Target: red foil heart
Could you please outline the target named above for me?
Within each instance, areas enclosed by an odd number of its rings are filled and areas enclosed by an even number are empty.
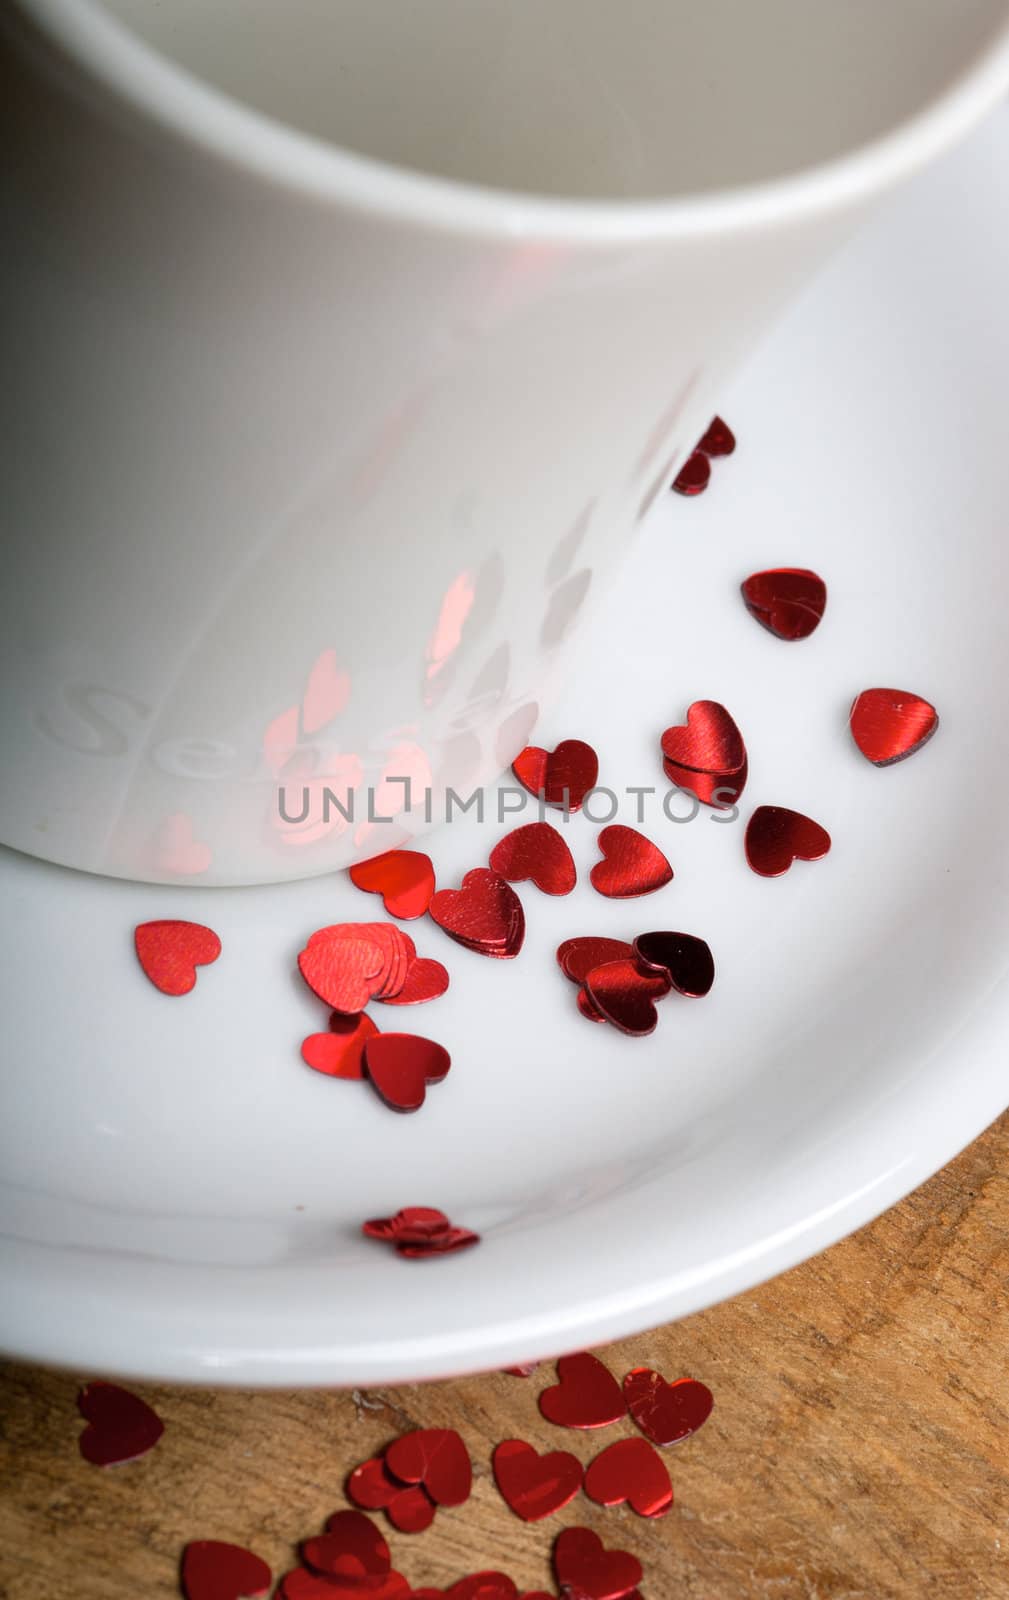
[[[818,626],[823,616],[827,598],[826,585],[816,573],[807,569],[779,568],[754,573],[742,583],[741,590],[747,610],[757,621],[777,638],[788,641],[796,641],[809,637]]]
[[[696,449],[684,463],[674,481],[672,487],[676,492],[687,497],[693,497],[703,492],[707,488],[710,478],[711,470],[708,456]]]
[[[597,892],[609,898],[631,898],[653,893],[672,880],[673,870],[661,850],[637,830],[624,825],[612,824],[603,828],[598,836],[598,844],[603,858],[591,869],[590,880]]]
[[[875,688],[861,692],[853,703],[849,717],[851,732],[856,745],[867,760],[879,767],[890,766],[907,758],[923,747],[938,729],[939,719],[934,706],[917,695],[896,689]]]
[[[137,1396],[116,1384],[96,1380],[83,1387],[77,1397],[77,1409],[88,1424],[79,1437],[79,1450],[84,1459],[98,1466],[110,1466],[138,1458],[154,1447],[164,1431],[164,1424],[153,1409]]]
[[[426,912],[435,889],[435,874],[430,857],[423,852],[410,850],[393,850],[351,867],[349,875],[355,886],[364,891],[382,894],[386,913],[406,920],[416,919]]]
[[[457,1506],[468,1500],[472,1485],[472,1466],[466,1446],[457,1431],[446,1429],[418,1429],[401,1436],[386,1450],[385,1461],[389,1472],[406,1484],[421,1483],[438,1506]]]
[[[571,892],[577,883],[577,872],[570,849],[560,833],[547,821],[537,821],[517,828],[500,840],[491,853],[489,863],[491,870],[510,882],[530,881],[544,893],[560,897]]]
[[[391,1523],[398,1531],[409,1534],[425,1531],[433,1523],[437,1508],[423,1487],[416,1485],[401,1490],[386,1507],[386,1513]]]
[[[347,1496],[358,1506],[367,1510],[386,1509],[398,1495],[408,1491],[389,1474],[382,1457],[374,1457],[362,1463],[349,1475],[346,1485]]]
[[[160,920],[137,925],[134,936],[135,948],[140,965],[151,983],[164,994],[178,997],[194,989],[197,976],[196,967],[213,963],[220,955],[222,946],[218,935],[209,928],[192,922],[173,920]]]
[[[573,982],[581,986],[593,968],[614,960],[631,958],[634,954],[634,947],[625,941],[603,936],[579,936],[563,941],[557,950],[557,960],[562,972]]]
[[[653,969],[641,970],[635,960],[620,960],[592,969],[585,983],[588,995],[596,1010],[619,1030],[631,1036],[644,1036],[653,1032],[658,1022],[654,1001],[667,995],[672,985],[667,974]]]
[[[569,1588],[590,1600],[624,1600],[641,1581],[642,1569],[639,1560],[628,1552],[606,1549],[597,1535],[588,1528],[571,1527],[563,1530],[558,1536],[554,1546],[553,1561],[558,1584],[562,1590]]]
[[[454,940],[477,953],[501,959],[513,959],[521,948],[525,933],[524,913],[521,902],[509,884],[494,871],[477,867],[466,874],[459,890],[443,890],[434,895],[429,909],[432,919]]]
[[[513,760],[512,771],[519,782],[532,794],[543,799],[544,803],[577,812],[581,807],[586,794],[595,787],[598,776],[598,757],[591,746],[581,740],[564,740],[551,753],[539,747],[527,747]]]
[[[525,1521],[538,1521],[553,1514],[569,1504],[581,1487],[583,1475],[581,1463],[571,1453],[560,1451],[538,1454],[531,1445],[516,1439],[510,1439],[498,1444],[493,1453],[493,1469],[496,1482],[503,1499],[514,1513]]]
[[[736,440],[732,431],[720,416],[716,415],[696,447],[699,452],[711,458],[731,455],[736,447]]]
[[[539,1397],[539,1407],[544,1417],[557,1425],[581,1429],[589,1429],[605,1426],[620,1419],[626,1414],[627,1406],[620,1386],[607,1367],[593,1354],[585,1352],[562,1357],[557,1362],[558,1384],[543,1391]]]
[[[656,1445],[665,1446],[678,1442],[696,1432],[708,1418],[713,1407],[713,1394],[704,1384],[690,1378],[684,1378],[670,1384],[659,1373],[647,1368],[635,1368],[623,1380],[623,1390],[629,1412],[642,1433]]]
[[[410,1600],[411,1588],[402,1574],[392,1571],[374,1585],[357,1585],[351,1586],[339,1584],[328,1578],[299,1567],[287,1573],[282,1579],[274,1595],[274,1600],[366,1600]]]
[[[450,1070],[451,1059],[444,1047],[423,1037],[404,1033],[379,1033],[365,1042],[364,1065],[366,1075],[381,1098],[391,1109],[401,1112],[415,1112],[424,1104],[426,1085],[440,1083]]]
[[[642,1438],[620,1439],[609,1445],[590,1464],[586,1470],[584,1488],[589,1498],[608,1508],[626,1502],[640,1516],[651,1518],[663,1515],[671,1509],[673,1502],[673,1491],[668,1469],[651,1444]]]
[[[786,872],[794,860],[816,861],[825,856],[831,848],[831,837],[823,827],[805,815],[782,807],[760,806],[754,812],[747,825],[744,842],[747,861],[754,872],[765,877],[776,877]]]
[[[579,1012],[585,1019],[595,1023],[602,1023],[607,1021],[606,1017],[600,1012],[584,984],[579,990],[576,998],[576,1002]]]
[[[518,1590],[512,1579],[505,1574],[494,1571],[486,1571],[471,1575],[454,1583],[447,1592],[446,1600],[517,1600]]]
[[[425,1003],[438,997],[449,988],[449,973],[442,963],[429,958],[414,958],[409,965],[402,987],[397,994],[381,996],[382,1003],[397,1006]]]
[[[370,1587],[372,1580],[384,1578],[391,1566],[389,1546],[380,1531],[370,1519],[358,1510],[344,1510],[334,1514],[326,1521],[326,1534],[305,1541],[301,1547],[302,1561],[313,1571],[339,1584]]]
[[[424,1243],[399,1242],[396,1247],[398,1254],[409,1259],[421,1259],[450,1254],[469,1247],[480,1242],[480,1235],[465,1228],[452,1226],[446,1233]]]
[[[272,1576],[270,1567],[253,1552],[234,1544],[212,1540],[188,1542],[182,1554],[180,1582],[185,1600],[252,1600],[267,1593],[270,1587]]]
[[[744,788],[747,775],[747,756],[741,734],[729,713],[716,701],[696,701],[688,708],[686,724],[667,728],[661,738],[664,770],[671,781],[695,794],[703,803],[714,806],[734,804]]]
[[[640,935],[634,940],[633,954],[639,967],[666,974],[675,990],[682,995],[692,997],[705,997],[713,985],[715,971],[711,949],[703,939],[685,933],[669,931],[652,931]]]
[[[366,1013],[347,1015],[334,1011],[330,1018],[330,1032],[309,1035],[302,1043],[301,1051],[303,1060],[316,1071],[333,1077],[354,1080],[363,1078],[363,1053],[366,1040],[379,1032],[378,1028]]]
[[[366,1237],[395,1242],[424,1243],[447,1233],[451,1225],[447,1216],[437,1208],[413,1206],[403,1208],[392,1217],[372,1219],[362,1224],[362,1231]]]
[[[347,1015],[360,1013],[366,1005],[383,987],[386,973],[386,955],[380,945],[365,937],[347,937],[342,926],[315,932],[298,957],[299,970],[312,991],[335,1010]]]

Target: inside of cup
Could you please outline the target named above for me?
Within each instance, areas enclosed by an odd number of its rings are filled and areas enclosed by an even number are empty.
[[[541,0],[102,0],[102,4],[157,49],[210,83],[284,124],[372,158],[466,182],[548,196],[646,199],[723,189],[783,176],[866,144],[921,108],[971,64],[1006,18],[1000,0]]]

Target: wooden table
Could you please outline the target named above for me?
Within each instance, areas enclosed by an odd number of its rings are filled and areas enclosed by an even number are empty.
[[[417,1537],[390,1534],[394,1564],[415,1583],[444,1584],[478,1568],[502,1568],[527,1588],[546,1584],[552,1535],[567,1522],[593,1525],[608,1544],[633,1549],[644,1563],[647,1599],[881,1600],[892,1596],[952,1600],[1009,1597],[1009,1113],[941,1174],[874,1224],[800,1269],[721,1307],[602,1351],[617,1375],[639,1363],[704,1379],[716,1393],[716,1411],[701,1433],[668,1452],[678,1502],[669,1517],[649,1524],[624,1508],[604,1511],[581,1497],[551,1521],[527,1526],[511,1515],[497,1494],[488,1465],[493,1444],[509,1435],[590,1458],[618,1429],[592,1435],[553,1428],[540,1419],[535,1400],[549,1368],[527,1381],[499,1374],[435,1385],[360,1393],[248,1393],[138,1385],[167,1422],[159,1447],[141,1461],[103,1472],[80,1459],[75,1394],[82,1374],[54,1374],[12,1365],[0,1371],[0,1595],[5,1600],[150,1600],[177,1595],[178,1553],[189,1538],[218,1537],[249,1545],[281,1572],[292,1564],[295,1544],[342,1504],[346,1472],[402,1431],[418,1425],[455,1425],[469,1443],[477,1473],[472,1500]]]

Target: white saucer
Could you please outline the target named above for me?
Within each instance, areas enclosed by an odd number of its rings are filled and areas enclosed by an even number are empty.
[[[582,880],[567,900],[522,887],[529,934],[517,962],[489,961],[457,947],[427,920],[408,925],[421,950],[450,966],[450,993],[414,1012],[372,1008],[380,1026],[426,1032],[450,1048],[454,1069],[416,1117],[391,1115],[366,1085],[324,1079],[300,1063],[300,1039],[326,1022],[293,966],[306,934],[327,921],[381,917],[381,903],[339,878],[253,890],[162,889],[98,880],[7,853],[0,862],[7,930],[2,1005],[8,1043],[4,1097],[0,1344],[16,1355],[98,1371],[247,1384],[367,1383],[431,1377],[555,1354],[671,1319],[753,1284],[831,1243],[905,1194],[974,1137],[1009,1099],[1009,832],[1000,822],[1009,776],[1009,458],[1004,435],[1009,365],[1009,234],[994,205],[1009,183],[1009,122],[1004,111],[970,145],[894,203],[793,312],[722,406],[741,443],[696,502],[665,495],[584,644],[567,708],[535,741],[585,737],[600,750],[602,784],[663,784],[657,738],[698,697],[725,701],[745,733],[751,766],[742,814],[763,801],[805,810],[833,833],[832,855],[767,882],[744,866],[741,822],[672,824],[651,808],[645,825],[677,870],[673,884],[642,901],[604,901],[587,883],[597,830],[582,816],[567,828]],[[702,933],[713,947],[719,975],[707,1001],[665,1000],[655,1036],[635,1041],[581,1019],[553,957],[559,940],[580,932],[626,935],[657,926]],[[940,733],[906,764],[878,771],[857,755],[845,727],[852,695],[873,684],[914,690],[938,704]],[[746,616],[737,587],[749,571],[780,563],[813,566],[828,580],[828,614],[811,641],[782,645]],[[185,1000],[164,999],[143,979],[130,948],[135,922],[170,915],[210,923],[225,949]],[[359,1235],[360,1220],[406,1204],[437,1205],[484,1236],[479,1248],[427,1264],[404,1261]],[[429,838],[442,885],[455,885],[504,829],[463,822]]]

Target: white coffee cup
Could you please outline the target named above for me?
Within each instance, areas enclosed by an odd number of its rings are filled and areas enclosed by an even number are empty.
[[[0,10],[0,132],[9,238],[0,263],[0,303],[9,328],[2,391],[4,589],[0,622],[3,842],[58,863],[151,881],[238,884],[317,874],[390,847],[440,817],[445,787],[469,790],[506,767],[550,704],[557,659],[580,610],[603,604],[608,572],[710,418],[727,376],[774,314],[882,192],[961,135],[1009,84],[1009,9],[1001,0],[493,0],[7,0]],[[542,722],[545,740],[584,732]]]

